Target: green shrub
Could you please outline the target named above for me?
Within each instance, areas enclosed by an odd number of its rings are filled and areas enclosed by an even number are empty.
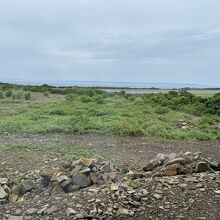
[[[31,98],[31,93],[29,91],[27,94],[26,92],[24,96],[25,100],[30,100]]]
[[[49,93],[48,92],[44,92],[44,96],[47,97],[49,97]]]
[[[16,99],[22,99],[24,95],[24,93],[20,91],[21,92],[17,92],[16,95]]]
[[[155,108],[155,113],[160,114],[165,114],[169,112],[171,110],[169,108],[160,106]]]
[[[89,97],[84,95],[80,97],[81,102],[86,103],[91,102],[92,101],[91,97]]]
[[[0,99],[4,99],[4,95],[3,92],[0,91]]]
[[[13,93],[10,89],[9,91],[6,91],[5,96],[6,97],[12,97]]]
[[[67,114],[64,110],[60,109],[54,109],[49,113],[52,115],[62,115],[60,116],[64,115],[68,115]]]

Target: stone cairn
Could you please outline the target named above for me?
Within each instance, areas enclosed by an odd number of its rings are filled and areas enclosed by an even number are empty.
[[[187,152],[183,154],[184,153],[175,154],[177,153],[165,154],[159,153],[156,157],[148,163],[146,165],[143,169],[143,171],[151,173],[148,173],[154,176],[171,176],[183,174],[184,175],[195,173],[206,172],[210,172],[219,171],[220,169],[220,163],[211,159],[212,158],[206,159],[201,156],[201,152],[192,153],[190,152]]]

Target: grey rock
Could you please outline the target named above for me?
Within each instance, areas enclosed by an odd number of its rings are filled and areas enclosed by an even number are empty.
[[[146,172],[149,171],[151,171],[156,167],[160,165],[162,163],[160,161],[152,160],[142,169]]]
[[[205,162],[201,161],[203,162],[198,162],[196,165],[195,171],[198,172],[205,172],[209,171],[212,172],[213,170],[213,169],[209,167],[209,165]]]
[[[71,185],[67,185],[64,189],[65,194],[66,193],[70,193],[78,191],[80,188],[80,186],[73,184],[69,184]]]
[[[109,161],[108,163],[107,163],[100,168],[100,171],[107,173],[109,173],[111,169],[111,166]]]
[[[30,191],[35,188],[36,188],[36,187],[35,183],[31,180],[24,180],[26,181],[22,181],[21,184],[21,188],[23,193],[29,192]]]
[[[185,165],[186,164],[186,160],[183,158],[175,158],[177,159],[169,160],[166,164],[166,166],[174,164],[178,164]]]
[[[57,182],[61,183],[70,179],[65,175],[60,175],[62,176],[57,177],[56,181],[57,179]]]
[[[77,184],[80,188],[89,187],[87,186],[91,185],[91,183],[88,177],[85,175],[79,172],[75,172],[72,176],[72,181],[76,186]]]
[[[160,199],[163,197],[159,194],[156,193],[154,194],[153,195],[154,198],[159,200]]]
[[[70,179],[69,179],[65,180],[65,181],[61,183],[61,186],[64,188],[71,184],[72,182],[72,180]]]

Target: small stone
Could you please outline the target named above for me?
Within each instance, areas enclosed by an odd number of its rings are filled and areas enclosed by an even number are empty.
[[[134,212],[131,210],[126,209],[124,208],[120,208],[117,213],[118,216],[130,216],[130,217],[134,216]]]
[[[118,191],[119,189],[119,185],[117,184],[111,184],[111,191]]]
[[[220,194],[220,190],[217,190],[213,192],[217,193],[215,194]]]
[[[153,197],[158,200],[162,198],[163,197],[159,194],[155,193],[154,195],[153,193]]]
[[[0,185],[3,185],[8,183],[9,181],[9,179],[7,178],[0,178]]]
[[[72,208],[67,208],[66,213],[68,217],[72,215],[76,215],[78,213]]]

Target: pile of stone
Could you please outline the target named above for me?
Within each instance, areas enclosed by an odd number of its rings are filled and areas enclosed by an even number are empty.
[[[220,169],[220,163],[211,159],[211,158],[206,159],[201,156],[201,152],[192,153],[190,152],[185,152],[187,153],[183,153],[175,154],[177,153],[165,154],[159,153],[156,157],[148,163],[146,165],[143,169],[143,171],[148,172],[148,174],[152,174],[154,176],[172,176],[180,174],[188,174],[204,172],[210,172],[219,171]]]
[[[119,181],[119,176],[117,172],[113,167],[111,163],[99,159],[95,160],[95,159],[82,158],[78,160],[71,163],[68,162],[60,165],[59,167],[49,170],[44,170],[39,173],[35,180],[31,179],[22,180],[20,184],[14,184],[6,178],[0,180],[0,203],[5,203],[9,201],[13,203],[23,201],[24,197],[29,196],[28,192],[32,192],[35,195],[43,194],[46,195],[57,195],[61,193],[72,193],[79,190],[90,186],[95,184],[100,185],[111,183],[115,183]]]
[[[0,219],[9,220],[18,220],[32,219],[36,220],[47,219],[107,219],[111,220],[116,219],[135,219],[139,216],[144,216],[148,219],[188,219],[181,216],[189,216],[189,210],[196,199],[206,201],[207,199],[211,202],[220,198],[220,189],[219,191],[220,177],[219,172],[214,172],[220,170],[220,163],[209,158],[207,159],[203,158],[200,152],[194,153],[183,153],[159,154],[152,160],[140,171],[130,171],[126,173],[119,172],[108,162],[103,159],[94,159],[82,158],[71,163],[64,163],[57,167],[52,169],[39,171],[32,171],[24,176],[18,185],[9,178],[0,178]],[[205,219],[206,213],[200,213],[199,217],[196,212],[192,212],[190,219]],[[190,194],[191,199],[190,204],[186,197],[186,193]],[[218,216],[217,210],[213,215]],[[202,196],[198,198],[198,194]]]
[[[176,124],[177,126],[178,127],[185,130],[191,130],[192,126],[191,128],[191,125],[190,125],[184,121],[182,120],[178,120]]]

